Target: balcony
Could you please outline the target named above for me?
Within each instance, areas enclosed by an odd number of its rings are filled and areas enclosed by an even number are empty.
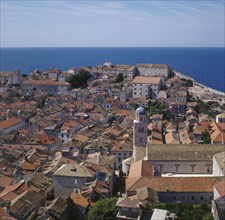
[[[138,212],[127,212],[129,211],[125,212],[127,211],[121,211],[123,212],[119,211],[117,215],[117,219],[121,219],[132,220],[140,220],[141,216],[140,217]]]

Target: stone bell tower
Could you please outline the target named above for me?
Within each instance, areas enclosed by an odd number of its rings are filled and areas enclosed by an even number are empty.
[[[133,130],[134,128],[133,135],[133,153],[134,161],[137,161],[144,158],[146,155],[146,148],[148,135],[147,124],[148,126],[148,121],[146,116],[146,112],[144,108],[142,107],[140,107],[136,109],[135,115],[135,119],[133,123]]]

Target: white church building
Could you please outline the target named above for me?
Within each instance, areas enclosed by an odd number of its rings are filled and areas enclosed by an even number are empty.
[[[224,172],[221,172],[220,162],[216,164],[214,154],[218,157],[218,153],[225,153],[225,145],[209,144],[192,144],[188,145],[182,144],[170,144],[152,145],[148,143],[148,132],[147,127],[148,123],[145,110],[144,108],[140,107],[136,110],[135,119],[133,123],[133,156],[122,161],[122,170],[127,176],[129,173],[130,165],[140,160],[150,161],[154,166],[154,171],[153,176],[145,177],[139,177],[139,179],[133,180],[130,178],[126,178],[126,190],[128,194],[139,187],[146,186],[152,188],[158,192],[161,201],[166,202],[174,202],[178,200],[185,203],[191,203],[196,204],[202,202],[209,202],[213,197],[213,184],[224,178]],[[163,183],[161,187],[159,185]]]

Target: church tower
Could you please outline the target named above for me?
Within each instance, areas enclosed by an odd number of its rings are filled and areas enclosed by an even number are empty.
[[[133,128],[134,129],[133,134],[133,153],[134,161],[137,161],[144,158],[146,155],[146,147],[147,143],[148,133],[147,127],[148,123],[145,110],[143,107],[139,107],[138,109],[137,107],[135,114],[135,118]]]

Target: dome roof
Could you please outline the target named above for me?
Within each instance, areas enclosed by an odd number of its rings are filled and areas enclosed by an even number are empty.
[[[136,109],[136,115],[146,115],[146,112],[144,108],[142,107],[140,107]]]
[[[103,64],[103,66],[110,67],[112,66],[112,62],[110,61],[106,62]]]

